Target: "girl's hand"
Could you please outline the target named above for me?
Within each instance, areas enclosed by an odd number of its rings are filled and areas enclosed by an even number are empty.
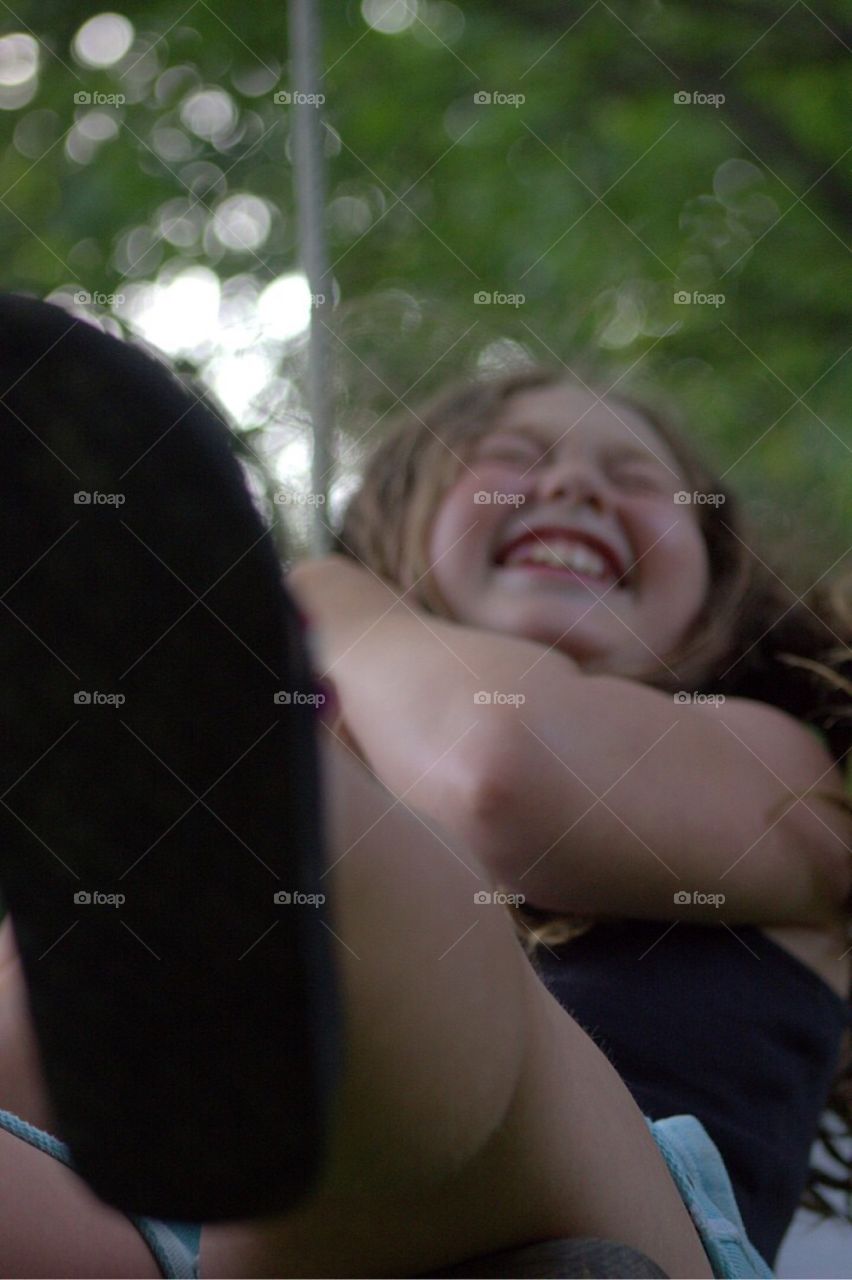
[[[354,655],[358,640],[368,632],[375,621],[396,604],[397,598],[388,585],[348,557],[338,554],[330,554],[319,558],[298,561],[287,574],[286,583],[298,606],[307,619],[313,662],[318,674],[326,673],[348,650]],[[340,710],[327,724],[328,731],[364,765],[371,769],[366,753],[344,713],[343,702],[347,701],[339,679],[343,673],[339,667],[324,678],[333,682]]]
[[[317,660],[329,669],[369,631],[378,620],[398,606],[398,597],[389,584],[348,557],[336,552],[325,556],[296,562],[287,574],[286,585],[291,591],[300,609],[306,614],[319,650]]]
[[[328,724],[326,731],[334,736],[337,742],[346,748],[350,754],[372,774],[377,778],[362,746],[353,735],[349,726],[341,715],[332,723]]]

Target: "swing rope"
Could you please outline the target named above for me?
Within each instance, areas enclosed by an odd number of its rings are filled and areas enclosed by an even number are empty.
[[[321,36],[318,0],[289,0],[293,128],[292,135],[295,198],[298,212],[300,260],[309,284],[311,303],[308,354],[308,404],[312,425],[311,487],[313,498],[311,549],[314,555],[326,554],[331,544],[331,530],[323,515],[328,503],[329,479],[333,466],[331,445],[332,423],[331,367],[328,323],[332,306],[332,280],[329,269],[325,224],[324,124],[322,120],[320,54]]]

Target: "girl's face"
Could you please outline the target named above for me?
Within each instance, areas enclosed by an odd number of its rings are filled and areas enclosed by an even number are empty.
[[[693,505],[675,502],[674,496],[686,483],[671,452],[640,413],[618,403],[610,404],[575,386],[561,384],[517,393],[506,401],[492,429],[475,447],[468,466],[441,498],[429,535],[429,558],[434,578],[458,622],[533,639],[566,652],[585,669],[642,678],[660,670],[665,655],[680,640],[700,610],[709,586],[709,559]]]

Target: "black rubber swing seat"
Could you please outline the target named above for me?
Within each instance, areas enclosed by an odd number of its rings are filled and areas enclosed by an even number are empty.
[[[341,1059],[341,1026],[331,936],[316,902],[324,887],[313,685],[296,610],[286,591],[272,535],[256,510],[226,427],[162,362],[54,306],[20,296],[0,295],[0,718],[0,893],[13,918],[54,1113],[79,1171],[105,1201],[127,1211],[192,1222],[284,1211],[310,1188],[324,1160],[329,1102]]]
[[[468,1280],[475,1277],[481,1280],[495,1280],[511,1277],[515,1280],[602,1280],[666,1280],[666,1273],[645,1255],[632,1247],[594,1238],[551,1240],[475,1258],[455,1266],[429,1272],[430,1280]]]

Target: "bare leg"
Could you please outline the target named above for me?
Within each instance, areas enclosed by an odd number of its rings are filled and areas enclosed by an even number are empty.
[[[490,885],[486,871],[445,833],[434,835],[365,774],[326,733],[323,744],[330,835],[331,891],[348,1020],[348,1053],[331,1148],[321,1186],[298,1210],[277,1218],[204,1229],[201,1274],[215,1276],[411,1275],[481,1253],[558,1236],[598,1236],[635,1246],[672,1275],[712,1276],[693,1225],[632,1097],[600,1050],[542,986],[519,946],[504,908],[474,904],[474,891]]]
[[[327,878],[334,901],[348,1023],[348,1058],[330,1153],[321,1187],[302,1208],[280,1218],[204,1228],[201,1274],[215,1276],[405,1275],[539,1239],[576,1235],[597,1236],[635,1246],[673,1275],[709,1277],[712,1273],[679,1196],[628,1092],[599,1050],[542,986],[520,949],[504,909],[474,905],[473,892],[488,882],[484,870],[463,850],[452,851],[374,782],[324,733],[332,870]],[[157,1274],[151,1255],[126,1217],[102,1205],[73,1172],[8,1134],[0,1133],[0,1273],[17,1275],[144,1276]],[[2,931],[6,957],[0,979],[0,1104],[35,1123],[51,1127],[8,930]]]
[[[0,1129],[0,1275],[23,1277],[154,1277],[161,1274],[147,1245],[126,1216],[105,1206],[76,1174],[50,1156]],[[26,1002],[26,990],[14,942],[9,916],[0,924],[0,1107],[57,1136],[57,1128],[46,1090],[36,1041]]]

